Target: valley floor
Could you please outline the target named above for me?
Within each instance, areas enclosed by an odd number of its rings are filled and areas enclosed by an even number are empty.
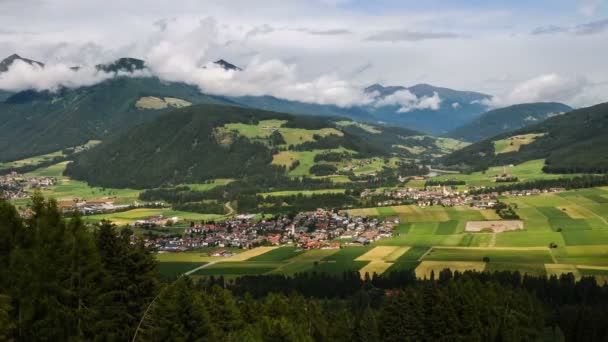
[[[383,217],[399,216],[401,222],[392,238],[379,240],[367,246],[332,249],[301,250],[290,246],[259,249],[227,258],[207,256],[206,251],[175,254],[159,254],[158,258],[168,271],[194,269],[205,263],[214,262],[209,266],[194,272],[192,276],[222,275],[230,277],[240,275],[281,273],[290,274],[307,271],[325,272],[338,275],[347,270],[359,270],[362,276],[407,269],[415,270],[417,276],[430,278],[432,271],[436,275],[444,268],[461,271],[470,270],[487,271],[518,270],[522,273],[537,275],[558,275],[572,272],[578,279],[582,276],[595,276],[599,282],[608,282],[608,188],[604,187],[533,196],[503,198],[505,202],[518,204],[517,212],[525,225],[523,230],[498,233],[474,233],[464,232],[468,221],[499,220],[493,210],[480,210],[464,207],[436,207],[401,206],[350,210],[350,214]]]

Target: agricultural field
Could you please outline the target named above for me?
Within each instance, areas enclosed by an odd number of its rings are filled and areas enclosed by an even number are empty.
[[[529,134],[513,136],[505,139],[494,141],[495,154],[500,154],[512,152],[516,152],[520,150],[521,146],[527,145],[535,141],[536,139],[546,134],[543,133],[541,134]]]
[[[466,182],[466,186],[459,186],[459,188],[463,189],[469,186],[495,186],[494,177],[506,173],[511,174],[519,179],[519,182],[523,182],[544,179],[552,179],[577,176],[574,174],[547,174],[542,171],[544,164],[544,160],[539,159],[512,166],[504,166],[490,167],[487,171],[481,172],[474,172],[470,174],[448,174],[432,178],[438,181],[451,179],[462,180]],[[511,183],[500,183],[503,184],[513,184]]]
[[[333,152],[342,153],[346,152],[355,153],[343,148],[337,148],[337,149],[304,151],[282,151],[275,155],[271,164],[283,166],[289,168],[295,161],[299,161],[299,165],[294,169],[288,172],[290,176],[311,176],[310,172],[310,168],[316,164],[314,160],[316,155],[324,153],[329,153]]]
[[[608,188],[596,188],[535,196],[505,198],[504,202],[517,204],[516,212],[520,215],[523,228],[512,231],[478,232],[466,232],[467,222],[500,221],[493,210],[480,210],[467,207],[435,207],[399,206],[349,210],[350,214],[381,217],[400,217],[400,223],[395,229],[393,238],[379,240],[368,246],[345,246],[341,249],[299,250],[294,247],[261,247],[215,263],[196,272],[198,276],[223,274],[229,276],[252,274],[289,274],[314,271],[338,275],[345,271],[358,271],[361,277],[402,270],[413,270],[420,278],[435,276],[445,268],[461,271],[469,270],[488,271],[517,270],[523,273],[538,275],[558,275],[572,272],[576,277],[593,276],[602,282],[608,281]],[[197,262],[209,262],[208,258],[200,257]],[[183,262],[194,262],[189,258]]]
[[[240,123],[234,123],[226,124],[218,130],[222,133],[236,132],[240,135],[245,137],[253,141],[257,141],[270,144],[269,140],[273,132],[278,131],[283,137],[286,146],[292,145],[294,146],[313,141],[315,135],[323,137],[330,135],[334,135],[343,136],[342,132],[333,128],[324,128],[316,130],[311,130],[299,128],[294,128],[282,127],[287,122],[283,120],[263,120],[256,125]]]

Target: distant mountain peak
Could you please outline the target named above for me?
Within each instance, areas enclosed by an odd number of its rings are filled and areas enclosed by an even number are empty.
[[[226,70],[230,70],[241,71],[242,69],[233,64],[228,62],[223,59],[221,59],[216,61],[213,63],[221,67]]]
[[[44,67],[44,63],[33,60],[26,58],[24,58],[17,54],[12,54],[0,62],[0,72],[4,72],[8,71],[10,67],[15,61],[19,60],[26,63],[30,65],[36,65],[40,67]]]
[[[109,64],[99,64],[95,67],[99,70],[107,72],[134,72],[134,71],[146,69],[145,61],[139,59],[127,57],[122,57]]]

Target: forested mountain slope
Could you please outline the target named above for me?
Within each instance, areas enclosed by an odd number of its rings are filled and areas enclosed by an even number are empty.
[[[478,118],[467,124],[451,131],[446,134],[447,137],[466,141],[475,142],[490,138],[502,133],[506,133],[532,125],[536,124],[550,117],[562,114],[573,109],[569,106],[559,103],[549,102],[551,103],[540,103],[520,104],[488,111]]]
[[[152,119],[165,112],[188,103],[229,103],[220,99],[202,94],[197,88],[180,83],[163,82],[156,78],[143,78],[117,77],[93,86],[74,89],[63,89],[55,93],[47,92],[25,91],[10,95],[0,105],[0,161],[8,161],[48,153],[83,144],[92,139],[104,140],[115,134],[123,132],[129,128]],[[186,102],[164,102],[163,97],[182,100]],[[162,100],[153,101],[152,97]]]
[[[563,115],[550,118],[539,124],[509,133],[499,135],[474,144],[440,159],[443,165],[465,165],[477,170],[486,168],[493,165],[516,164],[524,161],[536,159],[546,159],[545,171],[560,173],[575,173],[580,172],[603,173],[608,171],[608,155],[605,150],[608,145],[608,103],[575,110]]]
[[[337,166],[346,167],[351,159],[357,159],[364,163],[371,163],[364,158],[380,157],[386,160],[394,156],[421,159],[428,159],[446,152],[443,140],[423,136],[418,132],[401,128],[369,125],[334,117],[299,116],[224,105],[199,105],[176,110],[132,129],[90,150],[79,154],[66,171],[70,176],[104,186],[145,188],[168,184],[190,183],[219,178],[239,178],[253,174],[282,175],[304,163],[333,164],[328,173],[335,173]],[[304,173],[299,175],[307,175],[312,165],[303,166]]]

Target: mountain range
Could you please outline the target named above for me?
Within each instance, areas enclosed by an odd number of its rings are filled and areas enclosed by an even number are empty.
[[[97,69],[107,72],[121,73],[110,79],[92,86],[76,88],[63,88],[55,92],[27,90],[19,92],[0,91],[0,162],[44,154],[83,144],[90,140],[112,141],[121,137],[135,127],[152,122],[166,113],[185,106],[207,104],[261,109],[267,111],[328,117],[333,128],[340,117],[376,127],[383,134],[373,134],[357,125],[340,126],[340,130],[367,140],[369,144],[387,153],[427,160],[439,157],[462,145],[443,142],[436,138],[425,136],[430,132],[436,134],[449,131],[446,136],[469,141],[479,141],[495,135],[534,125],[543,120],[570,110],[568,106],[557,103],[524,104],[486,112],[484,103],[492,96],[483,93],[462,91],[422,84],[409,87],[374,84],[364,90],[380,100],[405,90],[419,98],[438,96],[441,100],[438,109],[421,109],[400,113],[400,105],[377,106],[373,105],[344,108],[333,105],[322,105],[291,101],[270,96],[218,96],[201,93],[197,87],[178,82],[167,82],[154,77],[129,77],[121,74],[146,69],[145,61],[132,58],[121,58],[111,63],[96,65]],[[13,55],[0,63],[6,70],[17,60],[44,67],[43,63]],[[448,163],[469,158],[466,153],[484,145],[474,145],[443,160]],[[238,71],[243,69],[220,58],[214,63],[228,70]],[[486,161],[473,162],[476,166],[493,164]]]
[[[483,103],[491,97],[490,95],[467,91],[460,91],[424,84],[420,84],[409,87],[397,86],[383,86],[379,84],[375,84],[365,89],[368,94],[375,94],[378,100],[402,90],[407,90],[419,98],[431,97],[437,94],[441,102],[436,109],[414,109],[405,113],[400,112],[401,105],[388,105],[378,106],[374,105],[345,108],[333,105],[319,105],[281,99],[271,96],[253,96],[223,97],[224,101],[245,106],[269,110],[301,114],[320,115],[339,115],[362,121],[385,123],[422,131],[428,134],[439,134],[463,125],[485,112],[487,108]],[[95,65],[97,69],[107,72],[130,72],[145,69],[145,61],[133,58],[121,58],[111,63]],[[19,60],[44,67],[43,63],[24,58],[17,55],[12,55],[1,63],[0,72],[6,71],[15,60]],[[241,71],[241,68],[221,58],[214,63],[228,70]],[[8,96],[0,94],[0,101]]]

